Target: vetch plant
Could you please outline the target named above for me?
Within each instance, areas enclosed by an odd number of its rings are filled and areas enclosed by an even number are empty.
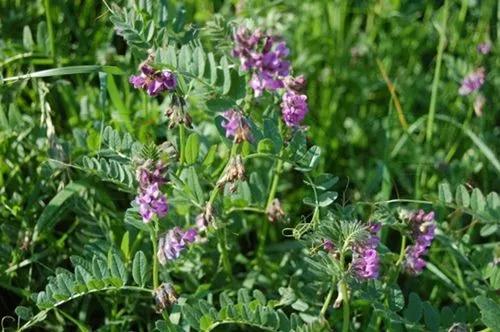
[[[57,218],[66,200],[75,210],[69,231],[54,246],[67,251],[43,286],[17,309],[17,329],[52,328],[63,322],[87,331],[102,323],[121,330],[185,331],[190,330],[342,331],[387,330],[435,331],[453,329],[465,322],[473,327],[496,326],[494,313],[498,307],[494,295],[498,288],[498,254],[481,240],[497,233],[500,201],[497,193],[483,194],[477,187],[460,185],[453,193],[448,183],[440,183],[438,192],[418,199],[391,199],[393,178],[407,176],[392,169],[390,151],[381,159],[382,189],[371,202],[364,195],[349,195],[349,182],[324,171],[330,169],[308,126],[318,115],[311,105],[317,95],[316,79],[298,74],[304,67],[291,37],[268,24],[237,20],[229,21],[218,15],[202,27],[185,23],[186,12],[180,7],[175,16],[168,4],[151,2],[137,4],[132,10],[104,3],[118,36],[126,43],[123,68],[105,66],[70,68],[69,73],[97,72],[100,86],[95,98],[104,109],[107,90],[116,112],[111,127],[93,123],[96,137],[84,136],[95,149],[83,149],[67,161],[53,159],[68,182],[48,204],[34,230],[33,242],[39,245],[58,229]],[[464,78],[459,95],[476,94],[485,82],[485,69],[481,67]],[[92,308],[97,302],[106,312],[96,324],[75,308]],[[407,128],[394,150],[400,149],[426,119],[422,118]],[[8,269],[9,274],[20,266],[29,266],[51,251],[45,251]],[[344,121],[347,134],[361,130],[353,117]],[[393,98],[398,97],[380,61],[377,62]],[[385,128],[388,142],[393,130],[389,119]],[[147,120],[146,130],[135,130],[135,124]],[[420,283],[433,286],[428,294],[420,290]],[[492,161],[497,160],[484,145],[479,144]],[[481,45],[477,52],[488,54],[487,45]],[[335,15],[333,30],[342,30]],[[478,306],[466,319],[463,311]],[[439,65],[445,45],[440,43]],[[33,73],[34,78],[43,78],[46,73]],[[403,196],[412,185],[405,182]],[[375,25],[371,17],[366,26]],[[471,139],[481,142],[472,132]]]

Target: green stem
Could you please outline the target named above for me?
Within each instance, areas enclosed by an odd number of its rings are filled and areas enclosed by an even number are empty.
[[[331,285],[329,292],[321,309],[320,313],[320,317],[324,317],[325,314],[331,301],[333,294],[335,290],[334,284]]]
[[[284,163],[283,159],[278,159],[274,172],[270,190],[268,198],[266,204],[265,211],[267,212],[273,201],[275,197],[280,176]],[[265,246],[267,235],[269,228],[269,223],[266,219],[259,235],[259,245],[257,251],[257,259],[259,260],[263,258]],[[281,152],[280,155],[281,158]]]
[[[151,234],[151,238],[153,249],[152,258],[153,266],[152,270],[153,278],[153,288],[156,289],[159,287],[158,265],[158,260],[156,254],[158,250],[158,229],[156,225],[156,220],[153,220],[153,230]]]
[[[223,268],[225,272],[229,278],[232,278],[232,267],[229,258],[228,250],[227,246],[226,229],[225,227],[219,227],[217,231],[218,238],[219,242],[221,257]]]
[[[217,226],[217,233],[219,245],[219,249],[224,270],[230,279],[232,276],[232,269],[231,264],[229,258],[227,242],[225,226],[221,221]],[[225,168],[219,179],[224,176],[225,171],[227,171],[227,167],[231,162],[231,161],[238,151],[239,145],[234,143],[231,149],[230,155]],[[218,185],[212,191],[209,198],[207,205],[213,205],[214,202],[221,189]]]
[[[340,285],[343,302],[343,317],[342,332],[347,332],[349,331],[350,319],[350,307],[348,293],[347,286],[345,282],[346,281],[341,281],[341,285]]]
[[[54,34],[51,16],[50,0],[44,0],[44,4],[46,17],[48,33],[50,48],[50,53],[55,63],[55,53],[56,55],[55,49],[55,45]]]
[[[50,307],[39,312],[23,325],[17,331],[25,330],[44,319],[48,312],[55,309],[60,306],[70,301],[84,296],[90,294],[99,292],[112,291],[126,291],[145,292],[151,294],[153,290],[145,288],[134,286],[123,286],[119,287],[111,286],[101,288],[88,290],[84,292],[75,294],[64,300],[57,302]]]
[[[426,131],[426,152],[428,157],[431,151],[433,131],[436,108],[438,88],[440,77],[441,68],[444,50],[446,43],[446,26],[448,18],[448,0],[445,0],[444,7],[444,13],[443,18],[441,24],[441,30],[438,30],[439,34],[439,41],[438,45],[437,54],[436,64],[431,90],[431,95]],[[423,182],[425,182],[426,177],[425,170],[423,168],[422,173],[418,172],[417,174],[421,174],[422,176],[417,183],[416,198],[420,197],[420,187]]]
[[[406,243],[407,239],[406,236],[403,235],[401,240],[401,244],[400,253],[399,257],[396,263],[396,267],[398,267],[402,262],[405,256],[406,248]]]
[[[462,275],[462,271],[455,256],[451,254],[450,255],[455,271],[457,277],[456,278],[458,284],[462,290],[462,294],[466,303],[470,305],[470,301],[467,293],[467,289]]]

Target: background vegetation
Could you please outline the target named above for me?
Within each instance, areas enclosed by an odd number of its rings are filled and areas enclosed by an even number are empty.
[[[498,105],[495,91],[500,85],[498,46],[500,4],[493,0],[406,1],[390,0],[358,1],[337,0],[313,1],[158,1],[116,1],[125,8],[134,8],[146,16],[156,5],[164,9],[171,40],[181,41],[191,34],[204,37],[209,51],[219,54],[230,49],[230,20],[248,18],[284,37],[290,49],[295,71],[306,75],[309,106],[307,139],[323,149],[317,173],[327,172],[337,175],[338,210],[358,202],[357,213],[368,215],[384,202],[403,198],[435,205],[439,218],[439,235],[429,254],[429,267],[420,277],[399,276],[400,299],[390,310],[406,312],[416,326],[381,324],[380,312],[370,310],[368,294],[354,303],[360,331],[372,326],[382,328],[418,330],[418,321],[429,330],[446,330],[456,323],[464,323],[470,330],[498,329],[498,317],[490,313],[498,309],[499,269],[499,199],[493,192],[500,188],[498,152],[500,137]],[[103,1],[22,0],[0,0],[0,236],[0,315],[4,328],[16,329],[18,316],[25,320],[34,306],[32,294],[44,290],[48,277],[78,264],[77,257],[92,257],[97,251],[105,256],[110,246],[122,251],[126,265],[132,263],[134,250],[152,251],[137,232],[122,223],[135,191],[81,167],[84,156],[97,156],[106,142],[104,127],[109,126],[143,144],[177,139],[167,129],[163,103],[151,102],[145,94],[138,94],[127,81],[144,57],[133,51],[109,19],[111,15]],[[233,243],[239,254],[232,258],[234,278],[230,284],[218,273],[213,279],[194,262],[217,258],[201,251],[190,253],[193,263],[175,265],[175,281],[182,285],[182,291],[198,299],[224,290],[261,289],[267,298],[300,312],[305,323],[321,307],[326,291],[318,299],[315,291],[327,289],[324,283],[309,284],[306,265],[294,255],[302,250],[298,242],[282,235],[282,228],[292,227],[313,212],[302,201],[309,191],[298,171],[285,172],[278,190],[291,224],[272,227],[264,265],[249,259],[255,248],[256,230],[247,224]],[[39,326],[45,329],[149,330],[161,316],[155,315],[149,294],[132,297],[123,292],[106,297],[95,294],[57,307]],[[481,65],[487,70],[486,81],[481,91],[486,100],[481,117],[474,112],[474,96],[460,96],[457,91],[464,76]],[[91,64],[79,73],[50,72],[46,77],[15,77],[48,69]],[[389,251],[399,251],[399,238],[390,230],[381,233]],[[490,40],[494,48],[488,56],[476,52],[477,44]],[[200,122],[208,118],[201,107],[192,107],[192,116]],[[331,323],[341,319],[341,313],[331,309]],[[216,111],[222,110],[220,105],[209,105]]]

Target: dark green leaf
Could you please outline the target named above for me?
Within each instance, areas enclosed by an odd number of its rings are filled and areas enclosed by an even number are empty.
[[[185,149],[185,154],[186,162],[189,164],[194,164],[197,160],[199,152],[200,145],[199,136],[195,133],[191,133],[187,139]]]
[[[135,254],[134,259],[132,265],[132,275],[135,282],[137,284],[142,287],[144,287],[146,283],[147,279],[147,273],[148,271],[147,266],[147,262],[145,254],[141,251],[139,251]]]
[[[410,321],[415,323],[419,321],[421,319],[422,315],[422,309],[423,311],[422,302],[418,295],[412,292],[409,296],[409,301],[408,306],[404,311],[404,317]]]

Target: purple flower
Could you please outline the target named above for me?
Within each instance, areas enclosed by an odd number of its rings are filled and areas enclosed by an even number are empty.
[[[299,94],[293,91],[287,91],[283,96],[281,105],[282,109],[282,113],[283,119],[288,127],[295,127],[299,125],[303,120],[308,111],[307,96]]]
[[[409,220],[412,228],[411,237],[413,238],[414,244],[407,247],[404,265],[406,271],[411,274],[415,275],[421,273],[426,265],[425,260],[421,257],[426,254],[435,236],[436,223],[435,222],[435,214],[433,211],[426,213],[422,210],[409,214]]]
[[[485,69],[481,67],[469,74],[464,78],[458,91],[459,95],[468,95],[473,92],[479,89],[484,84],[485,78]]]
[[[354,253],[352,267],[357,277],[361,279],[374,279],[378,278],[379,274],[379,259],[378,252],[374,249],[367,247],[358,248]]]
[[[240,58],[241,70],[245,71],[254,70],[250,84],[254,91],[256,97],[261,96],[264,90],[273,91],[284,87],[283,78],[289,74],[290,68],[290,63],[284,59],[289,55],[289,51],[284,42],[276,42],[275,38],[271,36],[265,36],[259,29],[252,33],[245,27],[240,27],[234,35],[235,47],[232,52],[233,56]]]
[[[333,251],[335,249],[335,245],[334,244],[331,240],[327,239],[325,240],[323,240],[323,249],[328,252]]]
[[[175,74],[168,70],[159,71],[155,71],[151,66],[145,64],[141,66],[141,71],[140,75],[132,75],[129,80],[130,83],[133,84],[134,88],[146,90],[150,96],[155,96],[162,92],[167,90],[170,91],[175,90],[177,83]]]
[[[376,279],[379,275],[379,256],[376,249],[380,242],[380,238],[376,234],[381,230],[381,224],[376,222],[370,222],[367,227],[369,234],[368,238],[360,243],[355,245],[353,248],[353,257],[352,268],[356,276],[360,279]]]
[[[197,231],[193,228],[191,228],[184,232],[178,227],[169,230],[165,235],[160,237],[157,255],[159,261],[162,265],[166,264],[167,260],[173,260],[179,257],[182,250],[184,250],[189,243],[193,243],[196,239],[197,235]]]
[[[137,169],[136,176],[137,180],[139,183],[139,187],[141,191],[145,190],[146,188],[155,183],[156,183],[160,186],[166,182],[164,174],[167,167],[160,161],[158,161],[152,170],[152,160],[148,160]]]
[[[257,47],[264,37],[263,33],[259,30],[257,30],[252,33],[244,26],[239,27],[234,35],[235,47],[232,52],[232,56],[241,58],[240,59],[242,71],[247,71],[255,67],[256,61],[260,58],[260,54],[257,51]]]
[[[375,234],[379,232],[381,229],[382,225],[380,223],[371,221],[368,226],[368,230],[371,234]]]
[[[223,113],[223,116],[226,120],[222,122],[222,126],[226,131],[226,137],[230,138],[232,137],[238,143],[245,141],[249,141],[251,138],[250,129],[246,121],[240,112],[233,110],[235,109],[231,109]]]
[[[408,246],[406,253],[404,265],[405,270],[412,275],[416,275],[421,273],[426,265],[426,261],[421,257],[426,253],[426,249],[423,245],[415,244],[417,245]]]
[[[163,217],[167,214],[168,210],[168,206],[166,196],[159,190],[158,183],[154,183],[149,186],[136,197],[136,202],[139,206],[139,211],[143,219],[143,223],[149,223],[155,214],[159,217]]]
[[[485,55],[489,54],[491,50],[492,46],[493,45],[489,42],[482,42],[484,43],[480,43],[477,47],[477,51],[482,54]]]

